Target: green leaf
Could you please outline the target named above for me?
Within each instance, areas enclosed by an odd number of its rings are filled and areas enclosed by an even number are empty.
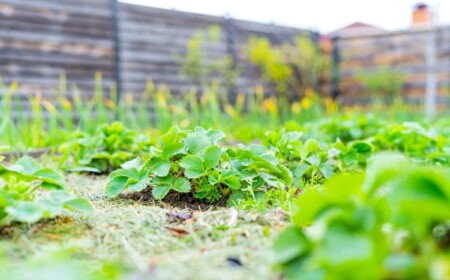
[[[273,262],[277,264],[286,264],[294,260],[303,256],[309,252],[311,247],[304,233],[299,229],[295,227],[290,227],[281,233],[275,241],[273,247]]]
[[[186,140],[186,145],[189,153],[192,154],[196,154],[203,151],[209,147],[212,143],[208,137],[202,132],[194,132],[189,135]]]
[[[105,193],[109,198],[117,197],[120,193],[126,189],[128,180],[128,177],[123,176],[113,177],[110,181],[109,180],[106,186]]]
[[[10,170],[29,175],[31,175],[36,172],[42,169],[42,168],[35,160],[28,156],[23,156],[25,157],[20,158],[14,165],[9,168]]]
[[[268,149],[264,146],[256,144],[253,144],[248,147],[248,148],[251,153],[256,156],[262,156],[268,153]]]
[[[268,186],[275,187],[277,188],[284,185],[282,181],[277,178],[277,177],[267,173],[262,172],[260,175],[261,177]]]
[[[358,154],[359,152],[360,154],[364,153],[370,153],[372,150],[372,146],[369,144],[365,142],[361,141],[355,141],[351,146],[351,148],[356,150]]]
[[[63,204],[65,206],[64,207],[84,213],[91,213],[93,212],[93,208],[91,204],[85,199],[81,198],[77,198],[67,201]]]
[[[63,204],[63,203],[72,199],[73,199],[73,196],[69,193],[66,191],[51,191],[49,195],[49,199],[54,202],[58,204]]]
[[[149,178],[145,173],[143,177],[143,178],[136,182],[132,182],[128,181],[128,187],[131,191],[138,192],[143,190],[148,186]]]
[[[63,167],[63,170],[67,172],[72,172],[77,173],[86,172],[100,174],[103,172],[100,169],[86,166],[73,166],[71,167]]]
[[[219,182],[220,176],[219,172],[217,170],[213,170],[212,173],[211,171],[208,177],[208,181],[211,185],[215,185]]]
[[[62,212],[63,208],[62,204],[61,203],[57,203],[51,200],[47,199],[41,199],[37,201],[37,203],[43,210],[43,215],[41,216],[48,218],[54,217]]]
[[[40,219],[42,218],[43,213],[43,209],[36,204],[37,203],[29,202],[22,202],[15,208],[7,208],[8,213],[9,213],[13,216],[16,221],[23,222],[32,223],[36,222]]]
[[[185,153],[185,145],[182,143],[171,143],[163,147],[162,153],[162,157],[166,159],[169,159],[176,155]]]
[[[291,171],[286,167],[282,165],[278,165],[279,172],[277,172],[277,176],[282,180],[283,180],[285,185],[288,186],[292,185],[293,181],[293,176]]]
[[[205,151],[204,156],[204,161],[205,169],[207,170],[211,169],[219,164],[220,157],[222,153],[221,148],[217,146],[211,146]]]
[[[157,176],[160,177],[164,177],[168,175],[171,167],[171,164],[169,160],[167,159],[156,158],[152,158],[149,163],[149,166],[153,169],[153,173]]]
[[[225,185],[229,186],[231,189],[236,190],[240,190],[241,186],[241,184],[238,178],[234,176],[230,176],[223,178],[222,181]]]
[[[369,236],[361,235],[338,225],[331,224],[327,229],[324,238],[322,246],[317,249],[316,253],[318,258],[327,260],[332,265],[343,265],[346,263],[367,261],[373,256],[374,246]]]
[[[321,163],[318,167],[320,171],[324,177],[325,178],[329,178],[334,174],[333,167],[330,165],[325,163]]]
[[[399,154],[380,154],[373,157],[372,161],[367,169],[366,175],[366,179],[364,183],[364,189],[367,193],[372,194],[385,184],[390,180],[403,173],[405,167],[409,167],[410,163],[403,155]]]
[[[58,184],[54,184],[43,181],[40,186],[41,188],[49,190],[63,190],[64,188]]]
[[[235,207],[239,205],[241,201],[245,199],[246,198],[246,194],[243,192],[237,191],[239,192],[233,192],[230,196],[227,202],[227,206],[230,207]]]
[[[183,178],[177,178],[174,183],[173,188],[175,191],[183,193],[187,193],[190,192],[191,188],[191,185],[187,179]]]
[[[190,168],[186,169],[184,173],[187,178],[191,179],[195,179],[201,177],[205,175],[205,171],[203,169],[199,169],[195,167]]]
[[[207,198],[216,188],[213,186],[208,184],[204,184],[199,188],[197,189],[195,194],[194,195],[195,198],[202,199]]]
[[[312,155],[308,157],[307,156],[306,161],[312,165],[317,166],[319,166],[321,162],[321,158],[319,156],[315,155]]]
[[[224,137],[225,139],[225,135],[222,131],[216,130],[209,130],[207,133],[207,135],[211,142],[214,144],[218,141],[223,139]]]
[[[134,169],[138,170],[142,168],[142,163],[140,159],[141,158],[135,158],[135,159],[128,161],[122,164],[121,167],[124,169]]]
[[[166,184],[162,184],[160,185],[155,185],[152,190],[152,193],[153,197],[157,200],[161,200],[168,194],[171,189],[171,186]]]
[[[302,163],[301,165],[295,166],[295,168],[293,172],[294,176],[298,178],[302,178],[307,172],[311,167],[312,166],[306,163]]]
[[[56,172],[48,168],[44,168],[40,170],[32,174],[32,175],[37,177],[45,182],[56,185],[62,187],[63,187],[65,183],[64,180],[63,176],[62,176]]]
[[[390,190],[388,194],[388,199],[397,216],[404,216],[407,220],[414,219],[416,226],[425,224],[428,225],[440,220],[442,222],[450,219],[450,198],[449,194],[450,188],[450,183],[448,177],[442,172],[429,170],[425,168],[419,169],[412,169],[407,176],[402,176],[390,183]]]
[[[305,142],[304,147],[304,148],[302,152],[302,157],[303,159],[307,158],[310,154],[316,151],[319,147],[319,143],[317,140],[313,139],[309,139]]]
[[[239,164],[243,166],[247,166],[251,164],[252,162],[253,156],[251,152],[249,151],[241,151],[241,152],[238,158],[239,162]]]
[[[186,168],[184,173],[186,177],[191,179],[200,177],[204,175],[205,171],[202,160],[197,156],[193,155],[189,155],[189,156],[184,157],[179,163],[182,168]]]
[[[171,127],[167,133],[163,135],[161,135],[159,141],[161,144],[161,146],[166,147],[171,144],[174,143],[178,143],[177,139],[178,140],[180,132],[178,127]]]
[[[151,181],[152,184],[159,185],[163,184],[171,186],[174,184],[174,176],[171,174],[168,175],[164,177],[154,177]]]
[[[136,181],[140,179],[138,171],[134,168],[132,169],[119,169],[112,172],[110,174],[108,177],[110,179],[117,177],[126,177],[135,179]]]

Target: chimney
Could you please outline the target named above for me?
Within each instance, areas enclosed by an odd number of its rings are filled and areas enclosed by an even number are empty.
[[[429,7],[427,4],[423,3],[419,3],[414,6],[414,8],[412,18],[412,28],[422,28],[431,27],[433,22],[433,15],[431,11],[430,12]]]

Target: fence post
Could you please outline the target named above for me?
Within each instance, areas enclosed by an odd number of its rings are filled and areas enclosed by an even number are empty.
[[[309,36],[315,48],[320,51],[320,33],[315,31],[311,31]],[[311,69],[312,75],[313,85],[313,89],[315,93],[319,93],[321,84],[319,80],[319,76],[317,76],[314,69]]]
[[[227,51],[227,55],[231,58],[232,62],[232,70],[236,72],[237,66],[237,61],[238,59],[236,53],[235,47],[234,28],[233,20],[230,16],[226,16],[225,19],[226,37]],[[237,93],[236,86],[236,81],[232,84],[228,85],[228,90],[229,98],[233,98],[235,97]]]
[[[432,26],[429,31],[427,37],[426,57],[427,73],[426,93],[425,100],[425,114],[427,118],[431,118],[435,117],[436,113],[437,97],[437,90],[436,67],[436,32],[434,26]]]
[[[336,99],[341,93],[339,89],[340,79],[340,74],[341,76],[340,69],[340,64],[341,60],[339,46],[339,38],[340,37],[336,36],[332,38],[332,70],[331,91],[331,98]]]
[[[121,55],[120,24],[120,17],[119,13],[120,5],[118,0],[112,0],[112,9],[113,31],[114,55],[114,67],[115,77],[114,77],[116,85],[116,91],[117,95],[116,98],[117,106],[120,102],[122,93],[122,86],[121,63]]]

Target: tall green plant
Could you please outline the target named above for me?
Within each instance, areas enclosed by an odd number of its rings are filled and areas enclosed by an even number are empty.
[[[250,62],[256,65],[259,69],[264,80],[274,86],[280,96],[285,96],[292,92],[302,95],[309,89],[317,89],[321,78],[328,74],[330,63],[328,58],[309,37],[301,36],[295,38],[293,43],[284,43],[280,46],[274,46],[266,37],[259,37],[251,36],[247,45],[247,52]]]
[[[405,75],[397,70],[392,69],[385,67],[380,67],[374,71],[361,71],[357,73],[357,79],[365,86],[372,97],[377,98],[384,98],[391,102],[396,98],[400,96],[401,92],[405,79]]]
[[[233,58],[229,55],[222,55],[219,57],[215,57],[210,54],[214,51],[213,49],[220,46],[222,33],[220,26],[213,25],[206,29],[201,29],[197,30],[187,43],[186,48],[186,55],[180,59],[183,74],[191,79],[202,91],[211,87],[213,83],[217,83],[220,89],[225,90],[234,87],[238,73],[233,62]]]

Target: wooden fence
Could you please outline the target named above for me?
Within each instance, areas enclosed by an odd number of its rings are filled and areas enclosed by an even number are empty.
[[[110,85],[113,81],[114,73],[114,55],[113,32],[111,28],[111,12],[109,0],[97,0],[93,1],[85,0],[70,1],[46,0],[0,0],[0,73],[4,83],[8,84],[15,81],[20,83],[20,93],[25,94],[40,92],[44,94],[52,92],[57,88],[60,74],[65,71],[70,82],[75,84],[82,90],[88,90],[93,88],[94,80],[94,72],[101,71],[104,77],[105,85]]]
[[[206,57],[212,59],[228,55],[234,58],[234,63],[241,71],[234,91],[247,92],[251,87],[263,83],[257,70],[246,61],[244,50],[250,36],[254,35],[267,37],[274,43],[289,41],[301,34],[316,37],[314,33],[305,30],[233,19],[139,6],[110,0],[0,0],[0,76],[4,84],[8,85],[16,81],[19,85],[18,92],[25,98],[31,94],[41,93],[48,96],[60,92],[59,81],[61,73],[66,73],[67,85],[76,85],[82,94],[91,95],[95,87],[94,73],[102,72],[104,89],[108,91],[113,85],[118,85],[122,92],[141,93],[145,88],[147,80],[151,79],[156,84],[167,84],[173,92],[179,93],[190,89],[195,85],[189,78],[181,74],[180,59],[185,55],[187,42],[197,30],[215,25],[221,27],[221,37],[219,43],[209,46]],[[368,99],[367,91],[357,77],[357,73],[373,71],[383,65],[405,74],[405,82],[401,93],[410,98],[424,98],[427,70],[426,57],[427,30],[409,30],[368,35],[349,36],[336,38],[332,54],[336,63],[334,74],[334,89],[339,91],[342,99],[352,102]],[[439,97],[450,96],[450,27],[439,28],[436,36],[437,58],[436,73],[438,80]]]
[[[368,99],[370,95],[358,77],[359,73],[370,73],[381,68],[385,68],[403,74],[404,82],[401,92],[403,96],[412,101],[422,100],[426,91],[427,72],[432,70],[436,73],[439,98],[444,99],[450,95],[450,27],[442,27],[435,30],[436,64],[435,69],[429,69],[426,62],[427,43],[429,36],[429,30],[411,30],[365,35],[348,36],[334,39],[334,56],[337,66],[335,75],[337,75],[335,82],[340,94],[340,98],[347,102],[363,102]]]
[[[255,70],[246,61],[242,51],[250,35],[267,36],[273,43],[288,41],[299,34],[310,33],[305,30],[224,18],[140,6],[117,2],[113,0],[0,0],[0,76],[6,85],[16,81],[19,85],[18,92],[24,96],[39,93],[50,95],[59,92],[59,81],[61,73],[65,72],[68,85],[76,85],[82,93],[91,95],[95,87],[94,74],[101,71],[103,78],[103,84],[105,91],[118,84],[122,92],[141,93],[144,89],[149,78],[156,84],[166,83],[173,92],[182,92],[191,88],[194,83],[182,75],[179,60],[186,52],[186,42],[198,29],[216,25],[221,27],[222,35],[219,43],[208,51],[207,58],[231,55],[241,70],[241,74],[237,82],[237,90],[242,91],[261,83]]]

